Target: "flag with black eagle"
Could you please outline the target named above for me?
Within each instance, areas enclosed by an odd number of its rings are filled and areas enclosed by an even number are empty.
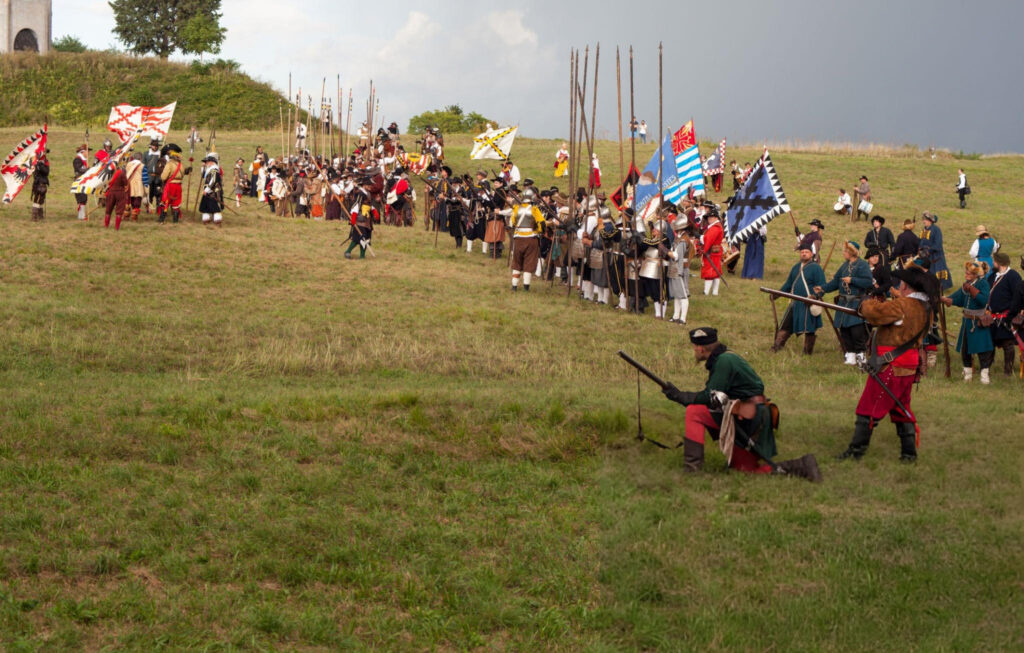
[[[0,174],[5,182],[6,188],[2,200],[3,205],[10,204],[25,186],[35,169],[36,162],[46,152],[47,136],[47,127],[45,124],[42,129],[23,140],[4,160],[0,166]]]
[[[761,228],[774,219],[791,210],[770,157],[766,150],[741,189],[736,193],[729,205],[724,226],[726,240],[732,245],[747,241],[750,236],[758,233]]]

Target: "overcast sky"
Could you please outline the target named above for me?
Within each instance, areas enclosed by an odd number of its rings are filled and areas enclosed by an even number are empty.
[[[325,76],[328,97],[335,97],[338,74],[343,88],[355,87],[356,118],[364,108],[370,78],[375,81],[382,117],[405,128],[413,114],[455,103],[505,124],[520,124],[523,136],[561,138],[568,133],[569,48],[590,45],[601,42],[597,119],[599,136],[613,137],[617,130],[615,94],[615,46],[623,47],[623,113],[628,121],[628,45],[634,46],[636,115],[650,124],[652,138],[658,126],[657,42],[664,43],[664,125],[673,128],[693,116],[699,138],[749,144],[794,140],[906,143],[973,152],[1024,152],[1024,2],[1017,0],[863,0],[859,2],[820,0],[613,3],[524,0],[515,3],[396,1],[354,3],[325,0],[222,0],[222,24],[228,31],[220,57],[237,60],[246,72],[286,93],[290,71],[293,87],[318,100]],[[93,48],[121,47],[112,34],[114,15],[104,0],[53,0],[53,36],[74,35]]]

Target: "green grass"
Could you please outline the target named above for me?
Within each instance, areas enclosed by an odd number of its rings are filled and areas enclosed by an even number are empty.
[[[52,133],[53,183],[46,222],[31,223],[26,195],[0,214],[0,326],[0,648],[11,650],[297,649],[728,650],[1015,650],[1024,646],[1021,535],[1021,381],[997,374],[988,388],[930,375],[914,393],[923,441],[917,466],[900,466],[892,425],[880,425],[867,458],[857,465],[832,461],[848,440],[863,376],[841,365],[835,341],[825,331],[811,360],[790,349],[769,356],[772,317],[759,283],[734,280],[717,300],[693,299],[690,323],[718,325],[724,341],[749,357],[782,408],[781,458],[818,453],[825,483],[726,474],[722,456],[709,447],[705,474],[684,475],[679,455],[635,442],[636,378],[614,354],[621,347],[685,389],[704,383],[681,328],[586,305],[540,283],[529,295],[510,295],[506,267],[414,229],[379,228],[374,237],[377,259],[345,261],[337,245],[348,233],[337,224],[277,218],[247,205],[216,231],[194,223],[158,226],[150,216],[117,232],[74,220],[68,185],[75,132]],[[971,208],[955,210],[955,160],[779,152],[772,156],[802,223],[819,216],[827,222],[826,241],[867,231],[828,214],[835,186],[869,175],[880,212],[896,220],[927,207],[939,213],[952,266],[967,253],[975,223],[984,222],[1016,258],[1022,241],[1021,158],[970,161]],[[646,433],[669,443],[681,435],[682,410],[645,382],[642,392]],[[520,140],[514,154],[524,173],[547,186],[556,142]],[[766,285],[779,285],[794,259],[786,218],[771,227]],[[225,162],[276,139],[273,133],[239,132],[217,139]],[[449,150],[456,171],[473,170],[467,137],[453,137]],[[617,166],[617,146],[599,143],[607,180]],[[15,144],[30,128],[0,129],[0,142]]]
[[[0,127],[40,123],[48,116],[52,125],[90,125],[94,132],[103,132],[112,106],[122,103],[146,106],[161,106],[178,101],[172,127],[185,130],[193,124],[205,127],[212,123],[220,129],[278,129],[280,122],[279,104],[283,96],[266,83],[257,81],[235,69],[230,63],[186,64],[163,61],[155,57],[134,57],[103,52],[67,53],[53,52],[48,54],[12,53],[0,55],[0,95],[4,100],[4,110],[0,114]]]

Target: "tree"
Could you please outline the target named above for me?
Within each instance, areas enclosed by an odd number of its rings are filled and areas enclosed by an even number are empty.
[[[189,19],[182,28],[180,32],[181,50],[187,54],[192,53],[199,54],[201,62],[204,51],[214,54],[219,53],[221,44],[225,38],[226,29],[219,26],[214,19],[206,15],[198,14]]]
[[[452,104],[442,109],[424,112],[410,119],[408,133],[421,133],[425,128],[435,126],[445,133],[477,133],[483,130],[487,122],[496,125],[496,121],[491,120],[476,112],[465,113],[459,105]]]
[[[224,36],[224,29],[219,26],[221,0],[110,0],[108,3],[115,15],[114,33],[132,54],[154,54],[165,60],[177,49],[194,52],[217,52]],[[196,16],[203,16],[211,22],[216,36],[194,42],[185,43],[184,36],[188,22]],[[193,30],[209,34],[208,25],[197,25]],[[191,46],[218,49],[185,50]]]
[[[70,35],[66,35],[52,42],[52,49],[59,52],[82,53],[87,50],[85,44],[75,37]]]

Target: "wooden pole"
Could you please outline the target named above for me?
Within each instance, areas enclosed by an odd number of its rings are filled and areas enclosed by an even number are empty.
[[[631,166],[635,166],[635,139],[633,125],[635,118],[634,89],[634,64],[633,49],[630,45],[630,63],[629,67],[630,87],[630,113],[631,117],[630,124],[631,152]],[[634,281],[634,294],[633,298],[634,306],[634,311],[639,312],[639,275],[637,270]],[[632,232],[635,228],[636,224],[636,218],[635,213],[636,207],[635,188],[631,204],[631,208],[634,212],[630,227]],[[632,266],[633,261],[629,259],[628,263]],[[628,271],[627,269],[626,280],[628,285]]]
[[[342,114],[343,110],[342,101],[342,94],[340,84],[340,73],[337,77],[337,114],[338,144],[339,158],[343,157],[342,138]]]
[[[619,160],[620,180],[624,180],[626,175],[624,167],[624,148],[622,138],[622,113],[621,90],[621,67],[619,47],[617,45],[616,50],[616,71],[617,93],[618,132]],[[623,187],[623,193],[625,192]]]
[[[345,140],[345,147],[342,155],[347,158],[349,150],[350,138],[351,118],[353,106],[353,90],[351,87],[348,98],[348,105],[346,117]]]
[[[659,122],[658,139],[656,143],[659,153],[659,166],[658,170],[659,188],[659,202],[664,202],[664,181],[663,170],[665,162],[664,159],[664,153],[661,149],[661,145],[663,133],[663,52],[662,43],[659,41],[658,58],[659,112]]]
[[[590,117],[590,134],[589,147],[590,159],[588,162],[588,177],[593,177],[593,155],[595,147],[596,137],[596,113],[598,82],[598,74],[600,50],[600,43],[598,42],[595,49],[594,87],[593,90],[592,111]],[[593,191],[593,182],[590,186]]]
[[[281,125],[281,148],[280,152],[285,154],[285,131],[286,127],[284,122],[283,107],[281,102],[279,98],[279,118]]]
[[[941,304],[939,316],[940,320],[941,334],[943,342],[945,362],[945,378],[951,378],[951,367],[949,345],[946,322],[945,304]]]

